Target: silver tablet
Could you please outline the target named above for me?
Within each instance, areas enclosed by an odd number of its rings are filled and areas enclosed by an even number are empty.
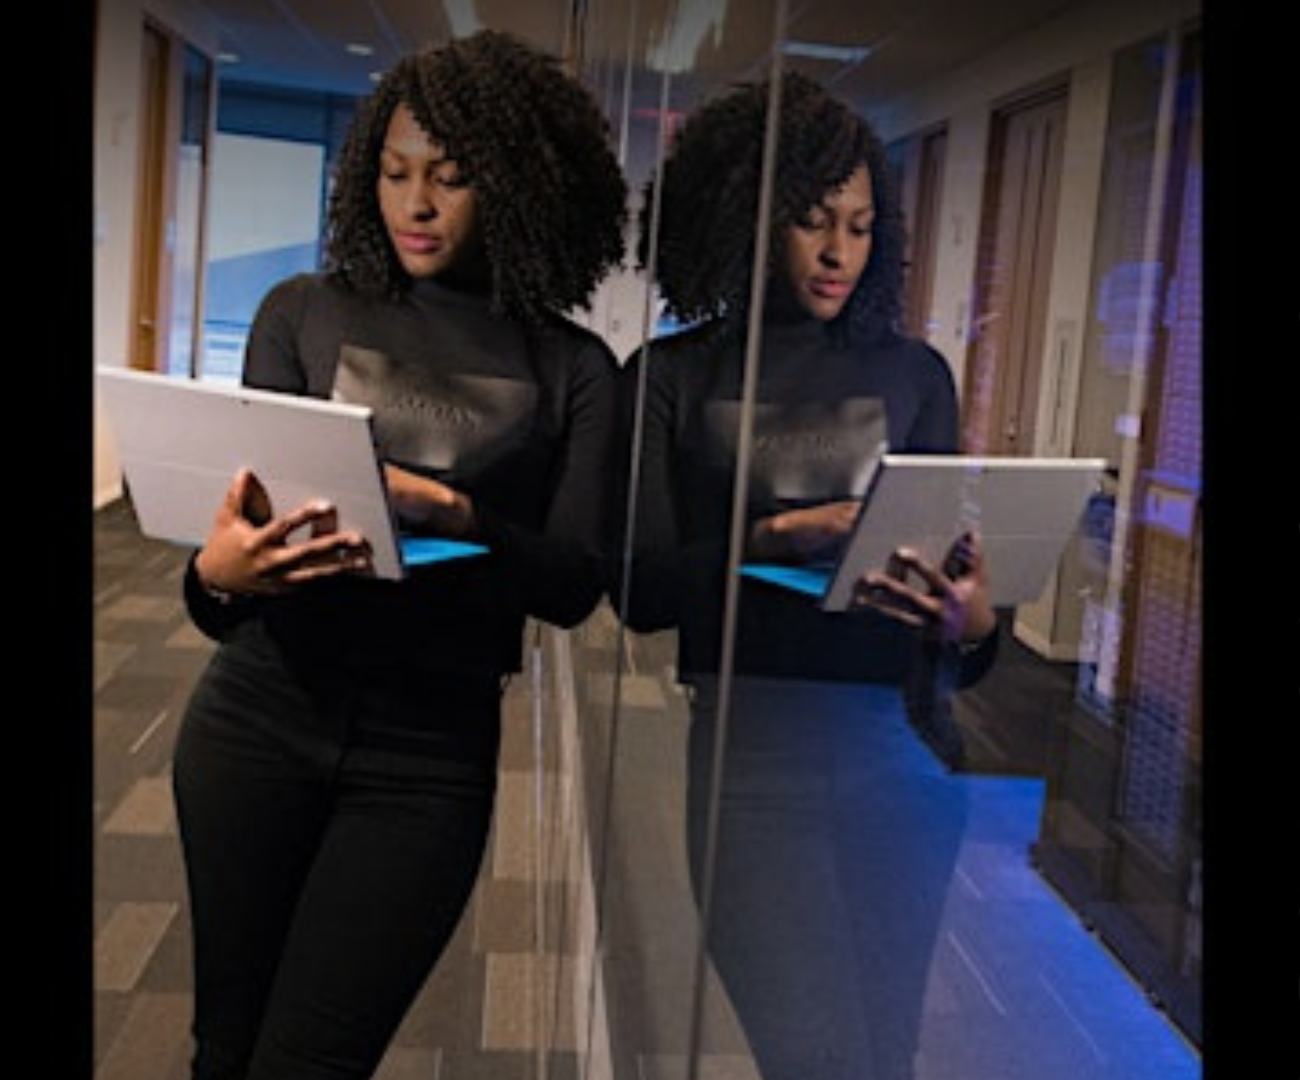
[[[397,580],[405,575],[405,566],[373,436],[371,410],[365,406],[102,365],[96,371],[98,388],[116,444],[127,491],[144,535],[197,547],[204,542],[225,493],[240,467],[249,466],[267,489],[275,512],[283,514],[312,499],[325,499],[337,507],[341,526],[361,531],[372,545],[376,575]]]
[[[800,566],[750,562],[741,567],[743,575],[806,594],[827,611],[843,611],[849,606],[857,580],[869,569],[885,569],[892,553],[900,547],[912,547],[936,565],[941,565],[951,545],[965,531],[980,532],[996,606],[1010,607],[1038,599],[1056,568],[1068,541],[1079,527],[1090,497],[1098,490],[1107,463],[1099,458],[885,454],[879,457],[869,481],[859,517],[837,561],[830,565]]]
[[[884,568],[892,552],[902,546],[913,547],[934,564],[941,565],[950,546],[965,530],[979,532],[993,589],[994,604],[1008,607],[1038,599],[1056,567],[1070,537],[1077,531],[1090,496],[1098,490],[1106,466],[1102,458],[886,454],[881,457],[868,489],[860,515],[830,579],[820,605],[828,611],[847,608],[857,579],[868,569]]]

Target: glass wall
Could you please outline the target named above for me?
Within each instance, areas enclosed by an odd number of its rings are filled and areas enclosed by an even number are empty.
[[[770,483],[760,452],[772,414],[816,396],[817,360],[809,357],[805,385],[777,384],[784,346],[753,311],[743,341],[717,353],[683,353],[674,360],[739,373],[721,394],[731,412],[734,483],[714,504],[682,508],[681,536],[710,534],[726,552],[724,572],[693,580],[690,606],[712,608],[714,620],[639,632],[605,610],[575,636],[574,658],[596,914],[590,989],[605,1022],[592,1076],[906,1078],[1118,1075],[1199,1076],[1199,590],[1199,282],[1187,259],[1199,248],[1199,122],[1196,11],[1065,2],[1009,28],[959,65],[889,83],[888,6],[823,3],[718,8],[672,25],[691,60],[590,72],[611,94],[634,181],[656,175],[683,119],[736,81],[812,76],[871,121],[887,145],[908,222],[906,322],[946,359],[960,396],[960,450],[984,455],[1102,457],[1106,473],[1040,598],[1001,612],[1002,648],[989,675],[925,711],[915,685],[844,677],[845,666],[810,649],[745,571],[747,530]],[[627,363],[644,360],[640,339],[676,329],[656,283],[656,208],[649,202],[645,307],[612,322],[641,327]],[[1126,990],[1069,971],[1071,949],[1097,946],[1133,981]],[[626,562],[632,579],[655,558],[637,546],[651,524],[632,514]],[[717,671],[691,672],[702,651],[680,635],[717,631]],[[1169,1017],[1168,1038],[1134,1038],[1133,1016],[1155,1008]],[[664,449],[643,447],[628,482],[635,490]],[[638,429],[658,404],[641,380]],[[771,164],[756,205],[779,198]],[[751,153],[779,159],[782,148],[755,142]],[[1059,924],[1062,899],[1081,922]],[[691,462],[689,437],[671,448]],[[639,42],[630,55],[664,56]]]
[[[1053,783],[1038,849],[1046,873],[1142,973],[1153,993],[1199,1041],[1201,953],[1201,661],[1202,291],[1201,34],[1185,27],[1142,40],[1115,53],[1091,283],[1092,307],[1086,327],[1078,407],[1078,453],[1102,452],[1115,464],[1114,481],[1094,504],[1086,541],[1078,550],[1084,642],[1074,703],[1053,730]]]
[[[573,632],[530,626],[526,666],[507,701],[516,770],[502,786],[499,851],[523,889],[528,945],[509,960],[526,1005],[502,1021],[535,1056],[531,1075],[648,1080],[1011,1080],[1022,1077],[1188,1080],[1199,1075],[1200,1003],[1199,401],[1200,83],[1197,4],[1087,0],[945,6],[829,0],[556,3],[478,5],[481,22],[520,33],[559,54],[604,101],[633,196],[627,260],[582,315],[619,357],[630,404],[622,578],[594,616]],[[654,376],[656,342],[685,328],[662,289],[667,223],[654,190],[676,136],[699,108],[746,82],[778,90],[811,78],[875,128],[889,168],[869,197],[895,187],[903,223],[898,321],[923,344],[859,358],[864,366],[924,358],[933,379],[953,387],[955,450],[999,456],[1102,457],[1106,472],[1040,597],[997,613],[1000,638],[992,668],[969,686],[908,627],[885,629],[862,613],[821,614],[812,600],[751,576],[753,522],[843,493],[806,472],[786,491],[796,434],[818,452],[847,432],[844,454],[878,448],[886,392],[823,343],[804,353],[764,275],[725,303],[748,305],[738,337],[671,355],[681,374]],[[747,259],[764,268],[786,260],[786,232],[767,225],[806,149],[765,125],[740,149],[754,182],[727,195],[753,210]],[[666,476],[689,481],[673,493],[679,539],[710,548],[702,569],[658,579],[664,520],[645,516],[643,495]],[[297,145],[285,176],[304,200],[294,215],[319,217],[321,154]],[[208,230],[208,322],[224,317],[214,265],[245,250]],[[651,593],[679,617],[620,618],[645,581]],[[285,217],[274,249],[311,259],[313,238]],[[711,393],[664,402],[699,371]],[[797,229],[827,213],[815,182]],[[841,288],[832,259],[814,292]],[[341,120],[320,141],[326,166]],[[1167,1010],[1168,1026],[1143,1026],[1153,1009]]]

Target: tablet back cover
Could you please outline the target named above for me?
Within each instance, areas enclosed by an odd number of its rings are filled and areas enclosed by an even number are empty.
[[[1055,569],[1069,539],[1077,530],[1090,496],[1097,490],[1106,465],[1102,458],[999,457],[886,454],[881,460],[859,518],[821,603],[826,610],[843,610],[848,606],[856,580],[868,569],[884,568],[892,551],[901,546],[913,547],[938,566],[951,544],[964,531],[975,528],[981,536],[997,606],[1013,606],[1038,599]]]
[[[377,576],[401,579],[405,571],[381,468],[375,450],[369,407],[220,383],[205,382],[153,372],[101,366],[97,370],[98,388],[117,448],[129,495],[144,535],[199,547],[205,540],[223,496],[240,467],[250,467],[268,490],[275,512],[284,513],[312,499],[326,499],[338,508],[341,526],[360,530],[372,545]]]

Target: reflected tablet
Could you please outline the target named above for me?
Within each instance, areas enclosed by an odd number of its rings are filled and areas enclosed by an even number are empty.
[[[368,407],[234,385],[205,382],[153,372],[101,366],[97,368],[97,385],[117,447],[130,499],[144,535],[198,547],[205,541],[220,503],[239,468],[250,467],[267,489],[276,513],[285,513],[312,499],[325,499],[338,508],[341,527],[359,530],[372,545],[376,575],[397,580],[407,571],[373,438],[372,413]]]
[[[860,515],[837,563],[819,568],[798,568],[797,574],[771,564],[748,564],[741,569],[746,575],[806,593],[827,611],[843,611],[849,606],[857,580],[868,570],[884,569],[893,550],[911,546],[938,567],[955,539],[969,529],[980,533],[996,606],[1013,606],[1039,599],[1058,563],[1068,541],[1078,530],[1090,497],[1098,490],[1105,470],[1105,459],[911,454],[882,454],[870,480]]]

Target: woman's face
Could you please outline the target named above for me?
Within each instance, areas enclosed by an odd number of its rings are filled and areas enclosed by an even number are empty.
[[[812,317],[826,322],[839,315],[867,266],[872,246],[872,225],[875,213],[871,180],[867,167],[861,164],[841,187],[828,195],[785,231],[783,257],[786,284],[794,301]]]
[[[456,267],[458,271],[482,267],[483,248],[476,192],[464,182],[455,163],[445,156],[442,147],[432,142],[407,106],[399,105],[392,114],[381,154],[377,193],[381,216],[402,267],[414,278],[434,277]]]

